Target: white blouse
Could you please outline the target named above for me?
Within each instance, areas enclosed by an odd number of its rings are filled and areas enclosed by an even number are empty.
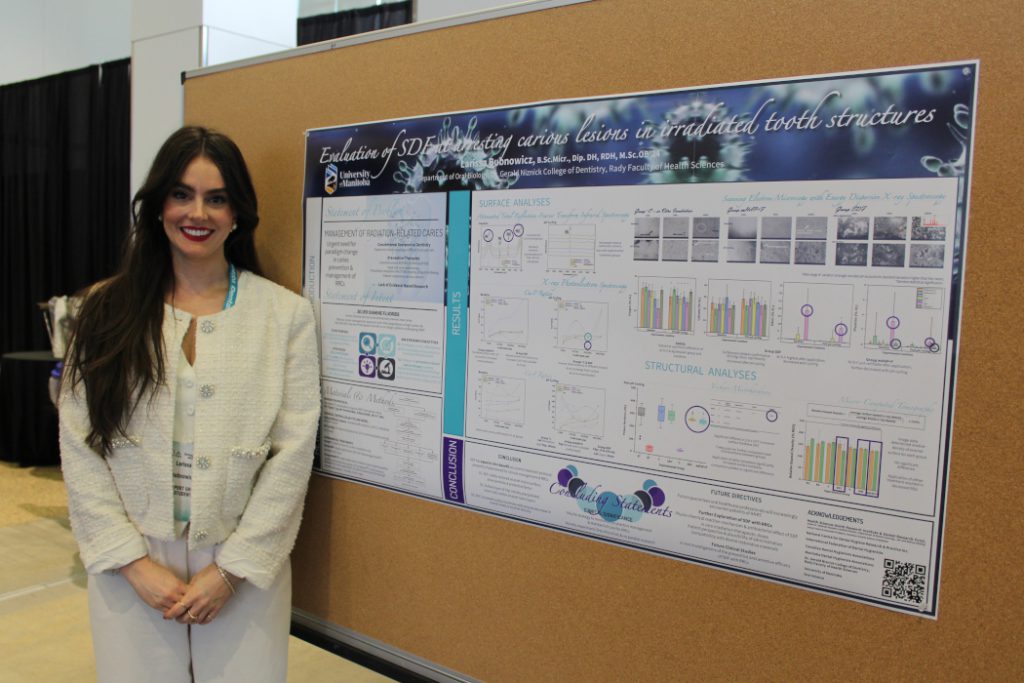
[[[196,400],[197,395],[195,370],[188,360],[184,350],[179,353],[172,442],[175,536],[180,537],[186,529],[190,519],[192,471],[194,445]]]

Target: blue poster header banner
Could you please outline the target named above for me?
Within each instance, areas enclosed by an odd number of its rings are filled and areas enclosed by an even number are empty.
[[[692,89],[596,99],[551,102],[509,108],[398,120],[311,131],[308,135],[305,183],[306,197],[604,185],[959,176],[966,175],[973,122],[976,62],[910,69]]]

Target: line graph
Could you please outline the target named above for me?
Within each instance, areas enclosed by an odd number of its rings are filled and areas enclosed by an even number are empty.
[[[480,373],[478,377],[478,385],[476,391],[476,396],[479,414],[482,419],[493,422],[510,423],[521,426],[525,421],[525,383],[524,379],[507,377]]]
[[[549,270],[582,272],[593,272],[596,267],[596,225],[555,225],[550,226],[547,245],[547,266]]]
[[[603,352],[607,349],[608,333],[608,304],[603,302],[589,302],[565,300],[559,300],[557,306],[557,347],[578,350]]]
[[[510,343],[526,345],[529,339],[529,300],[524,298],[506,297],[489,294],[483,294],[480,299],[481,308],[480,317],[480,323],[482,339],[487,342],[498,343]]]
[[[559,383],[554,386],[554,406],[553,417],[555,429],[560,432],[570,432],[587,434],[599,437],[604,436],[605,390],[600,388],[585,387]]]

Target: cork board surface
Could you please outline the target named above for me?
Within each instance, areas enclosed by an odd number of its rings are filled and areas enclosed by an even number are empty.
[[[1024,680],[1024,599],[1018,589],[1024,532],[1017,487],[1024,474],[1017,447],[1024,439],[1018,321],[1006,315],[1008,298],[1019,290],[1021,184],[1015,163],[1024,157],[1018,126],[1024,94],[1024,61],[1015,39],[1024,32],[1024,12],[1011,0],[816,3],[799,0],[707,4],[674,0],[598,1],[406,36],[190,78],[186,83],[186,121],[218,127],[238,140],[254,173],[262,215],[257,244],[268,276],[296,290],[301,285],[303,132],[311,128],[548,100],[970,59],[981,61],[959,367],[938,618],[934,621],[599,543],[376,489],[314,476],[293,562],[297,608],[475,678],[489,681],[598,680]]]

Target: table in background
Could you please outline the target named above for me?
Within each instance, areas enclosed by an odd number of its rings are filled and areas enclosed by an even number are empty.
[[[48,350],[5,353],[0,362],[0,459],[15,462],[22,466],[38,466],[59,464],[58,423],[56,409],[50,401],[48,385],[50,374],[58,360]]]

